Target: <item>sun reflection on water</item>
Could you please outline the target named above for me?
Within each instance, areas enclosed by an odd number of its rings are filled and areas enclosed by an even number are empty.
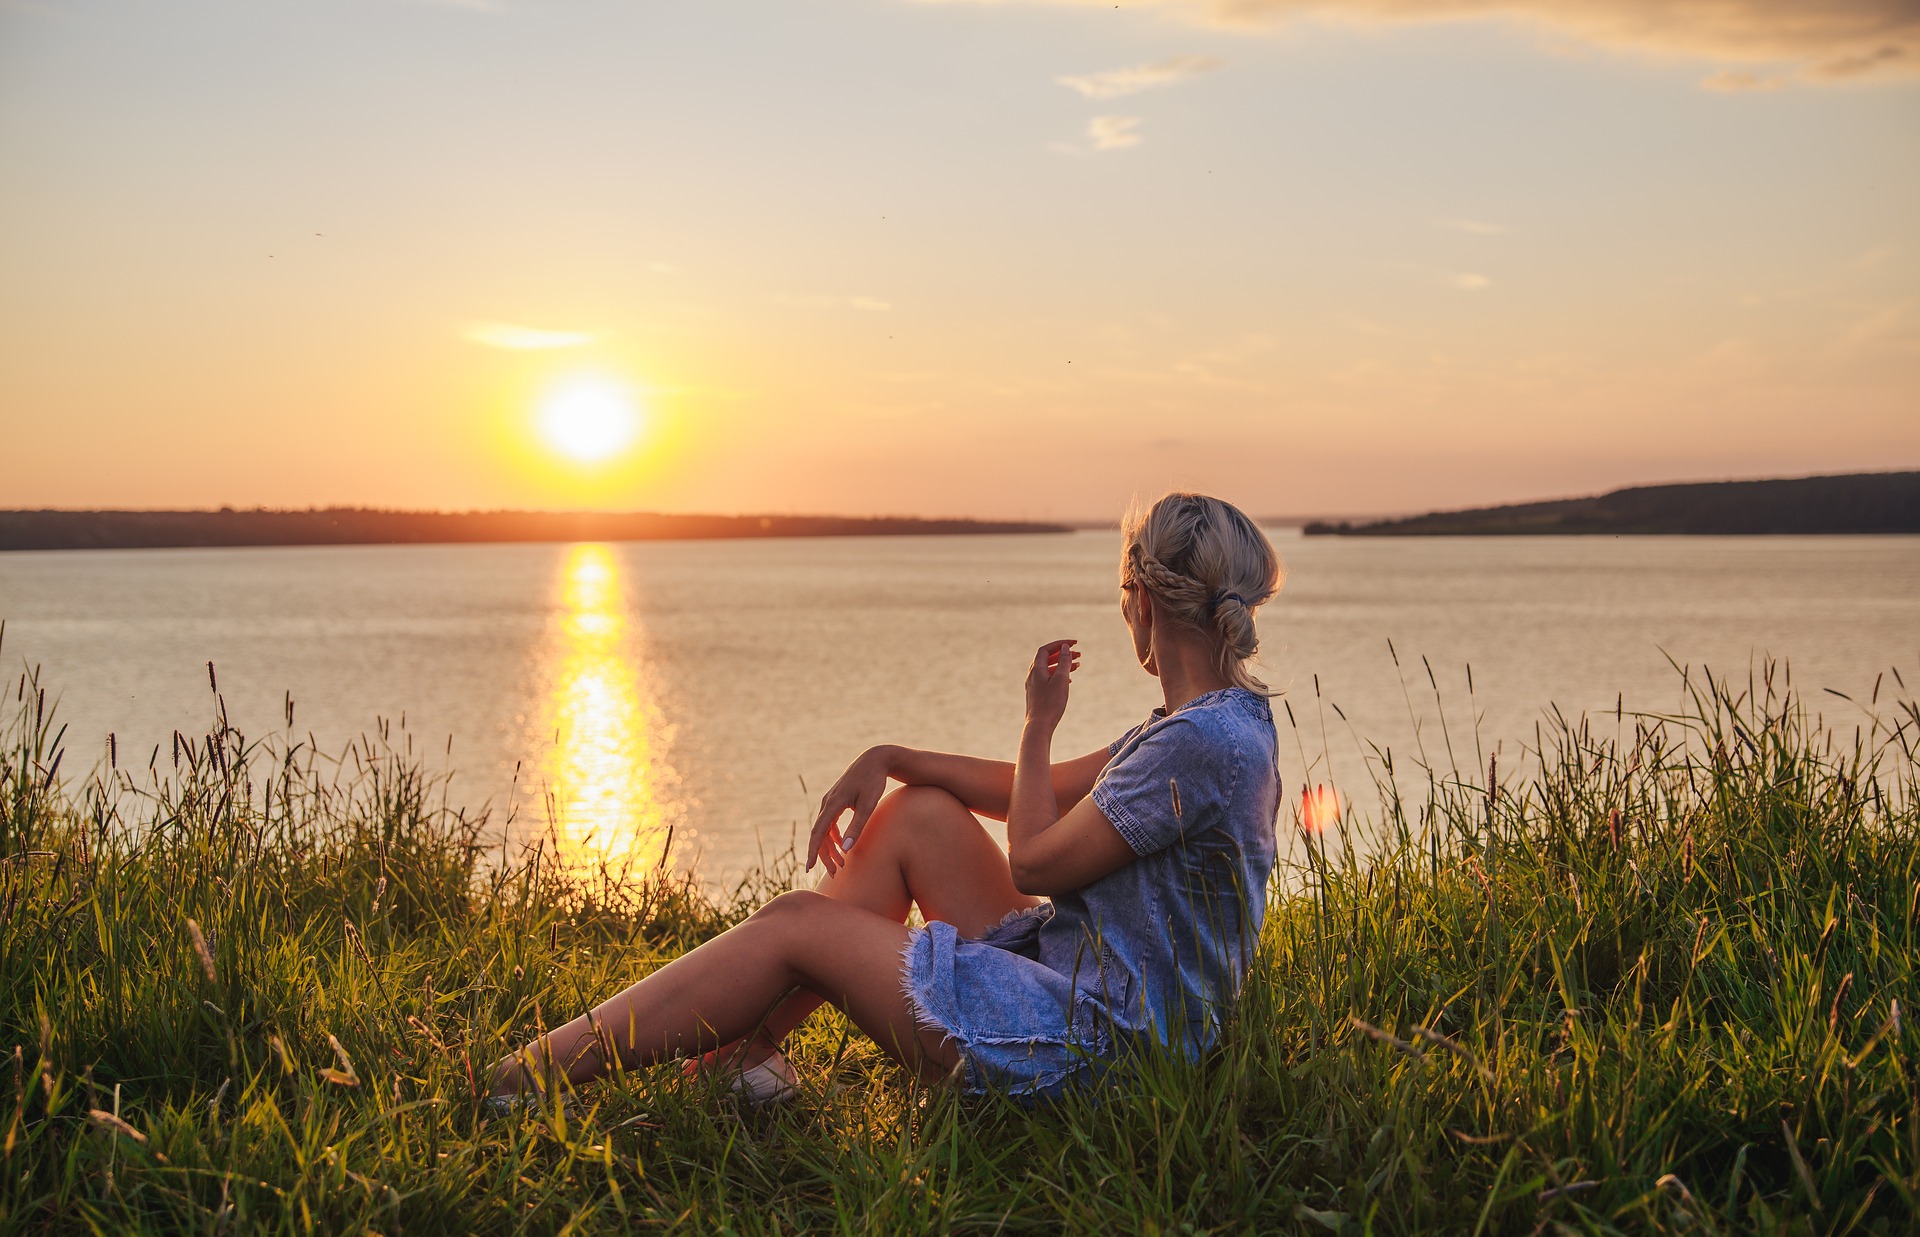
[[[673,776],[657,749],[661,732],[656,713],[643,691],[643,667],[631,650],[633,639],[620,564],[607,545],[588,543],[569,547],[561,564],[548,730],[554,740],[547,759],[548,810],[562,859],[581,864],[639,871],[659,865],[668,844],[673,804],[666,790]]]

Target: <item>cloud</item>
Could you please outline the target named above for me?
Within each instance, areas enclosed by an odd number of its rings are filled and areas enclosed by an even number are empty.
[[[1112,69],[1090,74],[1061,76],[1056,81],[1090,99],[1108,99],[1132,94],[1158,86],[1168,85],[1222,67],[1224,62],[1211,56],[1194,54],[1175,57],[1160,61]]]
[[[889,312],[894,308],[890,302],[870,296],[806,295],[783,294],[774,298],[777,303],[795,307],[822,310],[850,309],[865,312]]]
[[[1920,7],[1911,0],[1144,0],[1158,8],[1207,27],[1274,27],[1301,19],[1323,19],[1362,25],[1430,24],[1440,22],[1515,20],[1610,50],[1736,65],[1772,65],[1783,79],[1813,83],[1920,74]],[[1031,3],[1111,7],[1111,0],[1026,0]],[[958,0],[982,4],[1000,0]]]
[[[542,329],[497,322],[483,322],[470,325],[465,334],[469,341],[487,346],[513,350],[539,350],[578,347],[594,342],[596,336],[587,332]]]
[[[1773,91],[1787,84],[1786,79],[1775,75],[1756,73],[1747,70],[1723,69],[1702,80],[1700,85],[1703,90],[1720,93],[1741,93]]]
[[[1883,266],[1900,252],[1894,246],[1880,246],[1863,252],[1844,263],[1847,269],[1855,271],[1870,271]]]
[[[1440,226],[1473,235],[1488,236],[1505,234],[1508,230],[1503,226],[1488,222],[1464,218],[1452,218],[1438,221]]]
[[[1876,47],[1863,49],[1838,56],[1812,66],[1809,75],[1817,80],[1837,80],[1868,75],[1883,71],[1912,73],[1920,68],[1916,55],[1920,48],[1911,43],[1886,42]]]
[[[1094,150],[1101,151],[1118,150],[1138,145],[1143,139],[1137,131],[1142,118],[1116,115],[1103,115],[1092,118],[1088,126],[1088,136]]]
[[[1454,287],[1464,291],[1475,292],[1484,290],[1492,286],[1492,281],[1489,277],[1475,273],[1459,273],[1451,277],[1449,281]]]
[[[1920,335],[1906,325],[1911,316],[1912,304],[1898,303],[1876,307],[1846,323],[1826,350],[1831,356],[1854,357],[1883,348],[1906,353],[1920,352]]]

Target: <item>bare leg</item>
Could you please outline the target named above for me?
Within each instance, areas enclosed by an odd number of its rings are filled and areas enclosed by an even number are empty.
[[[950,793],[931,787],[904,787],[889,794],[876,809],[844,867],[820,881],[817,893],[901,923],[916,903],[925,919],[951,922],[963,936],[978,936],[999,922],[1008,912],[1036,904],[1040,900],[1015,889],[1006,857],[978,820]],[[766,1059],[822,1002],[812,991],[801,991],[781,1002],[750,1041],[728,1044],[710,1055],[710,1061],[750,1066]]]
[[[945,1076],[958,1058],[940,1033],[919,1028],[900,986],[900,953],[908,937],[902,921],[916,902],[925,917],[952,923],[966,935],[979,935],[1011,911],[1039,901],[1014,889],[1004,854],[957,798],[933,788],[903,788],[882,801],[844,867],[815,890],[783,894],[738,926],[664,967],[496,1067],[495,1093],[518,1092],[525,1070],[542,1077],[551,1069],[577,1084],[598,1076],[616,1059],[629,1068],[718,1049],[744,1050],[743,1066],[761,1061],[824,1000],[836,1005],[897,1060],[929,1079]]]
[[[919,1027],[898,979],[898,964],[908,930],[892,920],[809,891],[793,891],[774,899],[744,922],[668,964],[586,1014],[547,1034],[495,1068],[494,1093],[519,1093],[528,1074],[583,1083],[601,1075],[617,1060],[623,1067],[635,1068],[704,1051],[750,1034],[777,1000],[798,985],[840,1008],[898,1062],[930,1081],[945,1075],[957,1061],[957,1050],[938,1032]]]
[[[842,870],[822,880],[819,893],[904,921],[909,903],[918,904],[925,919],[951,922],[964,936],[976,936],[998,923],[1009,911],[1035,905],[1040,899],[1020,893],[1013,884],[1007,858],[976,818],[952,794],[932,787],[904,787],[889,794],[878,806]]]

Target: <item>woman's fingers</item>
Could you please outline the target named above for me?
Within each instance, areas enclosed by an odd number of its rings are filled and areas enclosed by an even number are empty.
[[[836,825],[839,818],[845,810],[845,805],[836,802],[831,791],[823,800],[821,809],[810,835],[805,870],[810,871],[816,862],[827,853],[829,841],[838,844]]]
[[[861,805],[856,807],[848,826],[844,832],[840,847],[843,855],[855,846],[875,806]]]
[[[815,862],[823,840],[827,822],[826,810],[823,803],[822,810],[817,816],[810,832],[806,856],[806,867],[809,871]]]
[[[1026,685],[1027,698],[1030,717],[1038,710],[1040,714],[1056,716],[1064,704],[1072,671],[1077,667],[1079,655],[1074,638],[1047,642],[1038,649]]]

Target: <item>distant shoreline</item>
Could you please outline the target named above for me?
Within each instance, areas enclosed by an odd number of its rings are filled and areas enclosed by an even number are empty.
[[[1360,523],[1313,522],[1304,526],[1305,535],[1374,536],[1655,535],[1823,535],[1920,533],[1920,472],[1909,471],[1633,487],[1589,497],[1445,512]]]
[[[333,545],[509,543],[585,541],[632,541],[861,536],[1032,534],[1072,531],[1065,523],[876,517],[500,511],[452,513],[335,508],[298,511],[222,509],[218,511],[104,511],[26,510],[0,511],[0,552],[42,550],[273,547]]]

